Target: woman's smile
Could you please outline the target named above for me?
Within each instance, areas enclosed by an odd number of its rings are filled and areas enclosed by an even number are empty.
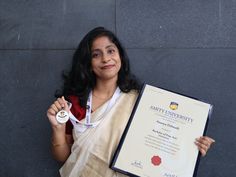
[[[109,65],[105,65],[100,68],[104,70],[111,69],[116,66],[115,65],[115,64],[107,64]]]

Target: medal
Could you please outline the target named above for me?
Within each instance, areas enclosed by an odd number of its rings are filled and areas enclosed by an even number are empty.
[[[63,109],[59,111],[56,115],[56,120],[60,123],[62,124],[67,122],[69,119],[69,113]]]

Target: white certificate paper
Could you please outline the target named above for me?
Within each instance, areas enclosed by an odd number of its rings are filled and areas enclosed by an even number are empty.
[[[114,157],[111,164],[112,169],[130,176],[153,177],[192,177],[196,172],[197,162],[199,159],[199,152],[196,145],[194,143],[195,139],[203,135],[212,110],[212,105],[189,97],[149,85],[145,85],[137,101]]]

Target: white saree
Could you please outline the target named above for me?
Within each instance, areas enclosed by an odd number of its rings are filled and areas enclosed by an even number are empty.
[[[132,91],[128,93],[121,93],[115,104],[109,111],[105,113],[104,117],[101,122],[97,127],[88,129],[82,133],[78,133],[77,131],[73,130],[74,143],[71,149],[71,154],[65,163],[60,170],[61,177],[124,177],[125,175],[116,172],[110,169],[109,165],[116,149],[131,113],[138,94],[134,91]],[[101,114],[106,107],[108,103],[106,103],[98,109],[92,113],[92,121],[98,119]]]

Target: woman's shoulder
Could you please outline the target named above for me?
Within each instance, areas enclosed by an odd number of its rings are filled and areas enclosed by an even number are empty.
[[[138,90],[133,90],[135,89],[128,91],[130,92],[124,93],[124,92],[122,93],[130,97],[137,97],[139,93]]]
[[[72,104],[72,102],[77,103],[75,102],[79,103],[79,99],[78,96],[74,95],[69,95],[68,98],[69,99],[68,102],[69,100]]]
[[[81,106],[78,96],[74,95],[69,95],[68,98],[69,100],[68,101],[72,104],[71,111],[76,117],[80,117],[84,115],[85,111],[85,109]]]

